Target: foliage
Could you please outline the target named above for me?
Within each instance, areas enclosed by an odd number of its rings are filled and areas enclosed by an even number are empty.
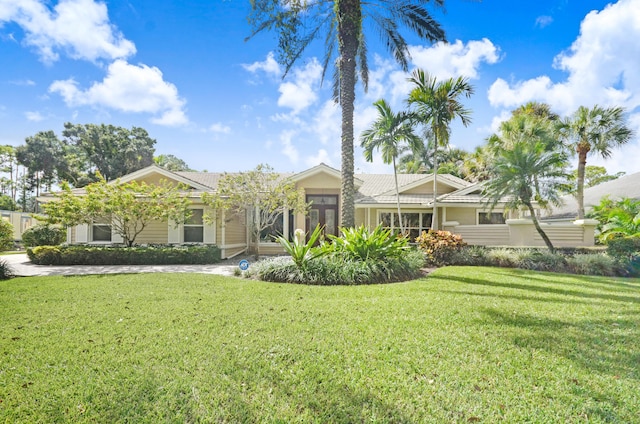
[[[640,276],[640,237],[636,236],[629,237],[619,237],[608,240],[607,247],[607,254],[616,260],[617,260],[619,265],[624,271],[619,274],[626,276]]]
[[[0,210],[14,211],[17,209],[17,205],[15,201],[9,196],[4,194],[0,194]]]
[[[153,158],[155,164],[162,168],[175,172],[178,171],[193,171],[187,164],[185,161],[171,154],[162,154]]]
[[[66,231],[62,228],[50,225],[51,224],[39,224],[25,230],[22,235],[22,244],[26,247],[31,247],[47,245],[54,246],[61,244],[66,240]]]
[[[578,219],[583,219],[585,215],[584,200],[584,190],[587,155],[595,153],[606,159],[611,156],[611,149],[625,144],[633,138],[633,131],[628,127],[624,108],[620,107],[603,108],[596,105],[590,108],[581,105],[575,113],[563,121],[560,127],[560,136],[570,151],[578,156],[576,197],[578,204]]]
[[[2,341],[0,399],[0,422],[29,423],[185,422],[202,423],[291,422],[318,423],[547,423],[551,422],[634,423],[638,421],[640,325],[640,280],[605,277],[586,277],[483,267],[448,267],[434,271],[428,277],[400,284],[357,286],[314,286],[271,284],[228,277],[182,273],[33,277],[7,281],[0,284],[0,337]]]
[[[122,237],[124,243],[128,246],[133,246],[136,238],[146,227],[149,223],[157,221],[166,222],[170,220],[176,223],[184,222],[189,216],[191,201],[179,191],[181,187],[163,180],[158,184],[149,185],[144,182],[133,181],[125,183],[108,183],[105,179],[101,180],[86,187],[83,194],[77,194],[66,184],[62,184],[62,191],[55,195],[56,199],[42,204],[47,223],[60,224],[65,227],[98,222],[110,223],[114,233]]]
[[[270,227],[280,219],[285,208],[297,213],[306,213],[308,205],[305,201],[303,189],[297,189],[294,182],[288,179],[284,179],[268,165],[260,164],[254,170],[233,174],[225,173],[218,183],[217,191],[213,193],[203,193],[202,198],[203,202],[215,210],[226,210],[241,216],[248,216],[248,225],[258,248],[261,232]],[[209,222],[213,220],[213,216],[206,214],[203,218]]]
[[[67,246],[40,246],[27,249],[27,254],[32,263],[39,265],[152,265],[185,264],[211,264],[219,262],[221,257],[220,249],[216,246],[210,245],[166,246],[161,245],[142,247],[116,247],[75,245]]]
[[[362,132],[360,139],[365,159],[369,162],[373,162],[373,154],[374,150],[379,149],[382,153],[382,159],[385,164],[393,164],[393,168],[395,184],[397,205],[397,210],[401,227],[401,233],[404,233],[401,215],[400,198],[398,183],[396,162],[401,148],[400,144],[405,143],[413,150],[419,150],[419,146],[423,144],[420,138],[414,133],[410,115],[404,112],[394,113],[389,105],[383,98],[374,103],[379,115],[370,128]]]
[[[340,228],[341,236],[327,235],[330,242],[322,245],[322,248],[326,250],[330,253],[335,254],[348,260],[359,260],[363,261],[372,260],[386,260],[404,255],[409,248],[408,239],[405,237],[397,237],[388,229],[383,228],[381,223],[375,229],[370,230],[363,225],[357,228]]]
[[[15,276],[15,272],[13,268],[6,260],[2,259],[0,259],[0,280],[7,280],[12,278]]]
[[[550,150],[555,133],[551,127],[543,121],[532,118],[525,114],[517,114],[501,125],[501,134],[492,136],[489,142],[495,156],[490,172],[491,178],[483,183],[484,194],[491,209],[503,202],[506,209],[518,210],[522,208],[528,211],[535,227],[550,251],[554,250],[552,243],[539,224],[534,207],[534,203],[541,207],[560,204],[560,191],[566,178],[564,170],[566,163],[566,155],[562,152]]]
[[[337,1],[303,2],[295,0],[251,0],[252,9],[248,19],[253,28],[252,36],[262,31],[275,30],[278,35],[277,61],[285,66],[285,75],[302,55],[304,50],[319,36],[325,39],[326,53],[323,63],[323,79],[330,64],[334,63],[334,98],[341,107],[341,155],[342,159],[341,224],[349,228],[355,225],[354,188],[354,131],[353,126],[356,74],[359,67],[360,79],[366,91],[368,86],[368,63],[365,32],[365,22],[370,20],[371,27],[378,29],[384,44],[405,72],[409,64],[409,45],[398,29],[403,25],[421,39],[433,42],[445,40],[444,32],[428,11],[424,2],[415,0],[385,1]],[[441,7],[445,1],[438,0],[434,4]]]
[[[600,253],[594,253],[592,254],[583,254],[572,256],[566,259],[567,265],[567,271],[571,273],[583,275],[606,276],[612,276],[623,275],[623,273],[619,263],[611,256]]]
[[[76,187],[81,187],[92,181],[96,181],[96,173],[100,174],[105,180],[110,181],[153,164],[154,147],[156,140],[151,138],[145,129],[138,127],[128,129],[111,125],[79,124],[65,123],[62,135],[67,148],[67,167],[60,174],[60,179],[68,181]]]
[[[13,248],[15,239],[14,234],[14,228],[12,224],[8,221],[4,219],[0,219],[0,251],[8,250]]]
[[[16,147],[15,152],[17,162],[27,168],[27,177],[33,181],[33,186],[38,196],[43,185],[48,188],[55,182],[58,169],[62,160],[64,147],[53,131],[40,131],[36,135],[26,138],[24,145]]]
[[[618,172],[614,174],[609,174],[604,166],[586,165],[585,172],[584,188],[588,188],[610,181],[615,180],[625,175],[625,172]],[[567,186],[565,191],[566,193],[575,195],[577,188],[578,170],[576,169],[571,172],[568,176]]]
[[[606,196],[600,200],[599,204],[594,206],[588,216],[597,219],[600,223],[598,228],[600,233],[598,237],[601,243],[606,243],[612,239],[619,237],[640,237],[640,199],[624,198],[613,200]]]
[[[327,253],[320,249],[314,249],[315,244],[318,242],[322,234],[322,227],[318,224],[309,237],[309,240],[305,242],[303,240],[305,236],[303,231],[301,230],[301,235],[297,230],[294,238],[292,242],[284,237],[280,236],[276,239],[284,249],[286,253],[290,255],[295,265],[299,268],[305,268],[309,261],[310,261]]]
[[[405,251],[402,256],[383,258],[358,259],[351,257],[346,257],[337,253],[319,257],[312,261],[308,261],[304,267],[298,267],[290,257],[283,257],[263,260],[254,265],[252,273],[264,281],[282,282],[298,284],[317,285],[354,285],[387,283],[399,281],[406,281],[418,277],[424,264],[424,258],[421,252],[411,249]]]
[[[452,255],[466,245],[461,236],[452,233],[448,231],[440,230],[431,230],[427,231],[422,231],[421,235],[415,239],[419,249],[424,252],[429,263],[439,265],[443,265],[448,264]]]

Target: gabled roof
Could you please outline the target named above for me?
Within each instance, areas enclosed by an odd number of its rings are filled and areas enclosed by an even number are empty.
[[[109,184],[113,184],[118,181],[121,183],[126,183],[144,178],[145,177],[155,174],[159,174],[167,178],[190,186],[197,190],[206,191],[210,189],[210,188],[194,180],[188,178],[182,175],[178,172],[173,172],[154,164],[121,177],[119,179],[110,181]]]
[[[471,183],[449,174],[438,174],[437,180],[441,183],[449,186],[455,189],[467,188]],[[399,184],[399,192],[402,193],[428,183],[433,182],[434,174],[409,174],[407,175],[421,176],[423,177],[406,184]],[[382,194],[386,195],[395,195],[395,185],[392,189]]]
[[[291,179],[295,182],[320,174],[324,173],[334,177],[341,180],[341,172],[338,170],[323,163],[320,164],[299,173],[292,175]],[[354,183],[357,188],[362,186],[363,182],[358,176],[354,176]]]

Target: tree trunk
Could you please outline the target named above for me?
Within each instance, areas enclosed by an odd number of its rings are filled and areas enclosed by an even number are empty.
[[[405,234],[404,229],[401,213],[399,194],[399,187],[398,183],[396,165],[396,160],[394,155],[393,160],[393,165],[395,184],[396,191],[397,209],[401,234],[403,235]]]
[[[584,219],[585,212],[584,203],[584,188],[585,172],[587,159],[587,155],[590,150],[588,144],[585,147],[582,142],[577,148],[578,158],[577,181],[576,199],[578,204],[578,219]]]
[[[355,226],[354,179],[354,132],[353,125],[356,73],[356,57],[358,48],[361,19],[361,9],[360,0],[337,0],[339,57],[339,71],[340,84],[339,101],[341,108],[342,127],[341,144],[341,203],[341,226],[349,228]]]
[[[438,219],[437,208],[437,167],[438,169],[437,153],[438,139],[436,134],[434,132],[434,157],[433,162],[434,166],[433,171],[433,205],[432,221],[431,230],[438,230],[437,219]]]
[[[530,212],[534,226],[539,234],[542,238],[550,252],[553,253],[555,252],[555,248],[549,238],[541,227],[539,222],[535,214],[535,210],[530,202],[525,202],[526,205]]]

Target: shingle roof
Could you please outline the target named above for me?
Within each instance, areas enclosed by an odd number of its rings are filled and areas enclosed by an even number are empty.
[[[603,197],[608,196],[612,199],[618,199],[625,197],[640,199],[640,172],[628,175],[588,188],[584,190],[584,198],[585,212],[587,212],[594,206],[598,204]],[[553,208],[547,219],[575,218],[578,214],[577,200],[571,195],[562,196],[563,206]]]

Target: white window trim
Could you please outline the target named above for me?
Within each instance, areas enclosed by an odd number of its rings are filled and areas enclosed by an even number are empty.
[[[505,213],[505,209],[495,209],[490,212],[485,209],[476,209],[476,225],[505,225],[503,224],[480,224],[479,219],[480,212],[481,213],[499,213],[503,215],[504,217]],[[508,219],[505,215],[505,220]]]
[[[420,214],[419,217],[419,231],[426,230],[430,229],[430,226],[427,226],[422,223],[422,214],[431,214],[433,220],[433,212],[422,209],[409,209],[405,210],[400,210],[403,215],[406,213],[416,213]],[[396,214],[398,213],[397,209],[377,209],[377,222],[376,226],[382,223],[381,216],[382,213],[389,213]],[[395,229],[394,225],[394,221],[392,218],[391,227],[389,227],[393,230]],[[414,226],[410,228],[415,228]]]
[[[180,238],[183,244],[195,245],[204,244],[205,238],[205,223],[203,218],[202,224],[191,224],[183,223],[180,227]],[[198,227],[202,228],[202,241],[198,242],[187,242],[185,239],[185,228],[196,228]],[[204,218],[205,211],[205,207],[193,207],[189,210],[201,210]]]
[[[109,245],[114,243],[113,241],[114,237],[113,236],[113,225],[105,223],[98,223],[92,222],[88,227],[88,243],[92,244],[101,245]],[[111,233],[111,238],[109,241],[101,240],[94,240],[94,226],[101,225],[110,227]]]

